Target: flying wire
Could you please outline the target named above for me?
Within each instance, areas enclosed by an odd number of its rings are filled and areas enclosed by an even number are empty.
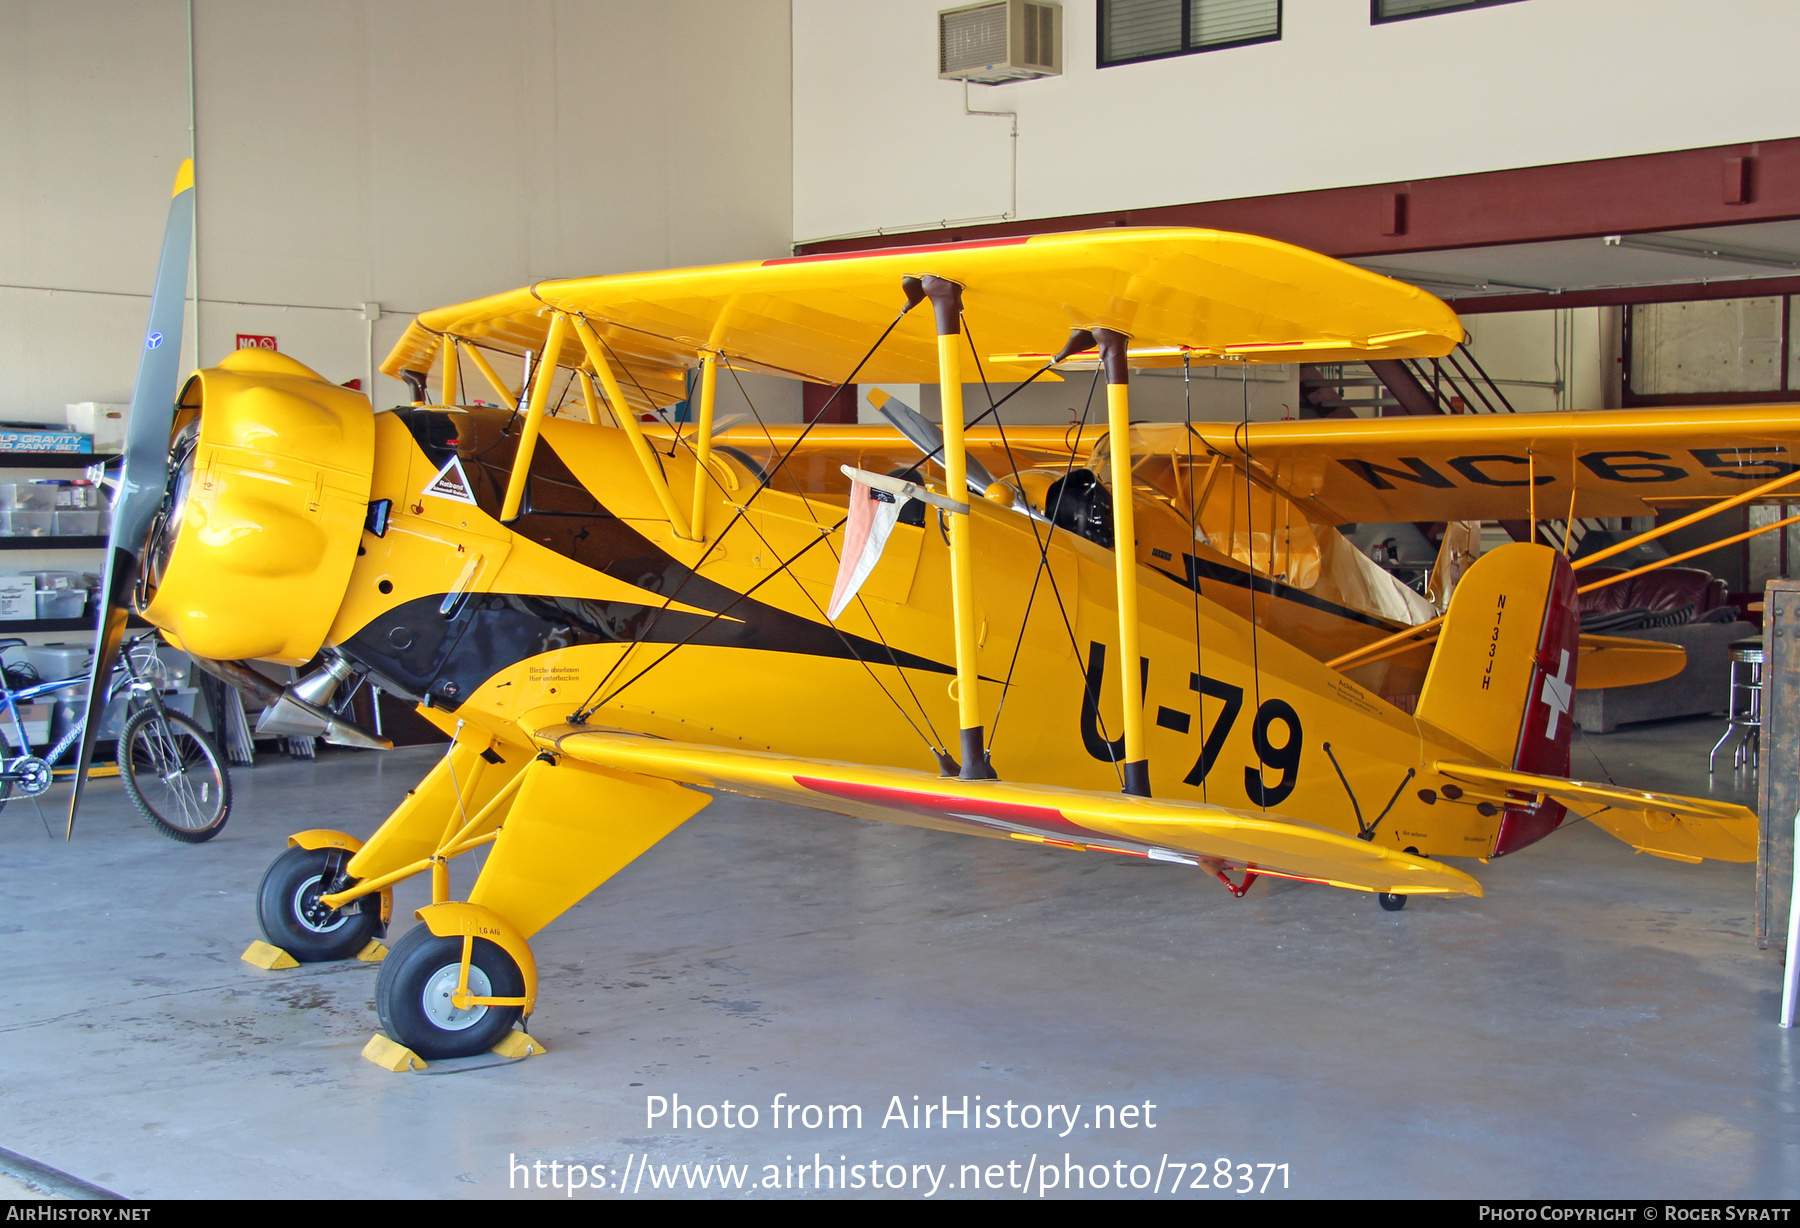
[[[632,645],[644,642],[657,623],[716,550],[718,545],[745,515],[748,507],[769,484],[820,419],[807,423],[770,472],[760,478],[757,486],[735,510],[732,518],[665,599],[648,621],[643,632]],[[853,384],[856,376],[914,305],[910,303],[900,310],[821,408],[821,416],[847,387]],[[571,723],[583,723],[596,707],[592,702],[619,669],[630,653],[628,649],[611,666],[571,717]]]
[[[896,669],[899,678],[916,705],[920,715],[931,732],[931,744],[934,751],[944,748],[945,744],[935,727],[924,704],[917,694],[899,661],[897,656],[859,590],[855,599],[862,610],[876,636],[888,654],[890,664]],[[721,355],[724,359],[726,368],[755,421],[761,429],[773,454],[776,446],[773,437],[748,390],[744,386],[735,367],[727,356]],[[820,522],[811,500],[807,498],[804,488],[796,481],[794,487],[815,523]],[[828,548],[837,557],[836,546],[828,542]],[[907,716],[906,711],[902,708],[902,715]]]
[[[1044,510],[1046,519],[1041,536],[1037,520],[1027,516],[1040,556],[1031,591],[1034,597],[1041,577],[1048,575],[1053,596],[1070,643],[1072,655],[1083,681],[1084,696],[1098,691],[1093,687],[1053,570],[1048,566],[1048,555],[1052,537],[1056,529],[1054,509],[1047,504]],[[1018,464],[997,411],[1001,404],[1022,389],[1024,384],[998,401],[994,400],[965,316],[962,325],[991,407],[981,417],[993,414],[1013,475],[1019,475]],[[1077,447],[1088,418],[1102,373],[1097,367],[1079,421],[1075,445],[1071,446],[1065,466],[1063,489],[1059,491],[1056,508],[1060,508],[1066,489],[1066,479],[1073,471]],[[1010,691],[1011,679],[1031,610],[1029,597],[1002,692],[1002,698],[990,731],[989,744],[991,749],[997,736],[1001,714]],[[1094,708],[1098,730],[1103,741],[1110,741],[1103,715],[1096,701]],[[1122,770],[1116,758],[1110,761],[1117,779],[1123,784]],[[1048,364],[1044,369],[1034,374],[1032,380],[1049,368]]]

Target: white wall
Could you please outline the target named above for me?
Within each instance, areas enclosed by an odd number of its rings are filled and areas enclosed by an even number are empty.
[[[201,362],[217,362],[240,332],[277,335],[282,349],[338,381],[366,375],[371,345],[378,362],[414,312],[522,285],[536,279],[784,255],[790,241],[789,9],[781,0],[194,0]],[[66,402],[128,400],[173,173],[188,150],[187,7],[183,0],[0,0],[0,256],[0,418],[58,420]],[[404,400],[404,386],[383,376],[374,391],[378,405]],[[369,329],[359,307],[380,302],[385,314]],[[789,399],[771,408],[797,418],[798,388]]]
[[[1065,70],[1063,77],[972,89],[973,107],[1019,111],[1019,210],[1027,219],[1448,175],[1794,136],[1800,91],[1790,52],[1800,39],[1800,4],[1780,0],[1536,0],[1371,26],[1367,0],[1285,0],[1281,41],[1102,69],[1095,66],[1096,0],[1064,0]],[[793,0],[794,231],[797,242],[884,227],[907,229],[1004,212],[1009,203],[1008,121],[964,116],[962,86],[936,79],[936,11],[952,0]]]

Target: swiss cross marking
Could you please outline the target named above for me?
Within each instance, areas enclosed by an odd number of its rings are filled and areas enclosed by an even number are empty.
[[[1572,699],[1572,683],[1568,680],[1570,661],[1570,652],[1562,649],[1559,671],[1554,677],[1546,673],[1540,698],[1550,709],[1545,737],[1555,739],[1559,716],[1569,713]]]

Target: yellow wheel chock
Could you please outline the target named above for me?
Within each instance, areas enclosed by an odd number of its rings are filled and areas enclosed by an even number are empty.
[[[254,940],[241,955],[241,960],[263,969],[270,970],[297,968],[299,964],[288,952],[261,940]]]

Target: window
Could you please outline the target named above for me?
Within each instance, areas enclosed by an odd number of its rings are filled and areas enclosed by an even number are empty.
[[[1455,11],[1495,6],[1501,4],[1515,3],[1519,0],[1371,0],[1371,24],[1377,24]]]
[[[1099,0],[1098,63],[1102,67],[1270,41],[1281,38],[1281,0]]]

